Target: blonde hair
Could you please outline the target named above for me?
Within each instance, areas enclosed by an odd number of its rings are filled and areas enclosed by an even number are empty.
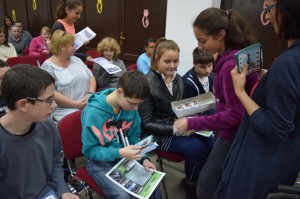
[[[46,33],[51,33],[51,29],[47,26],[43,26],[41,29],[41,33],[40,31],[41,35],[43,31]]]
[[[56,30],[53,34],[51,38],[50,47],[50,52],[54,55],[55,55],[59,54],[61,47],[64,47],[74,42],[75,36],[71,34],[61,30]]]
[[[120,46],[117,41],[113,38],[109,37],[107,37],[103,38],[98,44],[97,47],[97,51],[102,55],[104,50],[108,48],[110,48],[114,50],[114,54],[113,58],[117,58],[121,51]]]
[[[167,39],[163,37],[159,39],[158,39],[155,46],[153,53],[153,55],[151,59],[151,64],[150,69],[153,70],[157,70],[157,62],[161,57],[164,52],[168,50],[180,51],[179,47],[178,47],[177,43],[172,40],[167,40]]]

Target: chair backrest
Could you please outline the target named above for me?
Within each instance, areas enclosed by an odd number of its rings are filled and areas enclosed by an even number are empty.
[[[81,116],[82,110],[78,110],[78,111],[72,113],[64,117],[58,124],[58,129],[61,136],[64,153],[65,157],[68,159],[74,159],[74,158],[83,156],[82,151],[81,133],[82,129],[81,120]]]
[[[36,58],[34,56],[26,55],[24,56],[12,57],[7,59],[7,62],[10,67],[13,67],[14,65],[21,64],[29,64],[34,66],[38,66],[38,64]]]
[[[26,48],[24,49],[22,54],[25,55],[29,55],[29,48]]]
[[[97,58],[101,56],[101,55],[97,50],[93,50],[91,49],[92,50],[88,50],[87,49],[86,54],[92,57],[93,58]]]
[[[45,53],[41,53],[38,57],[39,62],[40,66],[44,63],[44,61],[48,59],[49,58],[49,54]]]
[[[132,64],[128,66],[127,69],[128,71],[137,70],[137,64]]]

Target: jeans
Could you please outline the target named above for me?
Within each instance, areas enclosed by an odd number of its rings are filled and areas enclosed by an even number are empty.
[[[106,198],[113,199],[130,199],[134,197],[128,193],[124,190],[115,184],[109,179],[104,175],[110,170],[117,164],[119,160],[118,160],[111,162],[102,162],[87,158],[85,158],[85,163],[89,174],[93,179],[106,196]],[[157,187],[150,197],[150,199],[162,199],[161,192],[158,185]]]
[[[173,136],[169,147],[167,151],[172,152],[183,155],[186,157],[185,164],[185,170],[186,178],[191,182],[197,182],[199,174],[202,168],[205,163],[208,156],[213,146],[215,138],[213,137],[208,138],[200,136],[201,135],[195,135],[190,137],[182,136]]]
[[[222,167],[224,162],[226,158],[231,145],[231,142],[223,140],[219,138],[217,138],[216,142],[215,140],[214,146],[204,166],[203,167],[199,176],[198,183],[197,191],[198,193],[198,199],[212,199],[216,190],[222,175]]]

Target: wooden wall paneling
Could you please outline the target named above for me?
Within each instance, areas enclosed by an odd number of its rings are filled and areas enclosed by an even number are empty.
[[[279,54],[287,47],[287,43],[280,42],[277,36],[274,31],[273,25],[269,21],[265,19],[265,14],[263,9],[264,7],[264,0],[233,0],[232,8],[239,10],[249,21],[253,26],[259,43],[262,43],[263,47],[263,62],[264,68],[268,69]],[[227,0],[222,0],[225,1]]]
[[[40,31],[43,26],[47,26],[51,28],[52,26],[51,12],[50,5],[50,0],[34,0],[36,1],[31,0],[27,0],[27,7],[28,13],[27,11],[28,17],[28,29],[33,36],[34,37],[38,36],[40,35]]]
[[[98,42],[105,37],[111,37],[115,39],[120,43],[120,33],[123,29],[123,25],[124,1],[122,0],[102,0],[102,5],[96,0],[89,0],[89,3],[85,3],[85,11],[84,11],[86,22],[86,26],[90,27],[93,31],[97,34],[95,38],[91,40],[90,44],[86,47],[92,48],[96,48]]]
[[[0,17],[1,21],[0,22],[0,26],[4,26],[3,21],[3,20],[6,15],[5,5],[4,0],[0,0]]]
[[[26,1],[22,0],[23,1],[17,0],[6,0],[5,3],[6,8],[6,12],[8,16],[12,17],[13,21],[18,21],[22,22],[23,26],[23,28],[27,31],[29,26],[28,25],[27,10]]]
[[[124,30],[124,37],[125,37],[123,49],[123,59],[127,65],[133,63],[135,63],[139,55],[144,52],[144,43],[146,39],[150,37],[155,38],[161,37],[165,35],[166,17],[167,5],[167,0],[159,0],[161,1],[153,0],[142,0],[144,1],[136,0],[125,0]]]

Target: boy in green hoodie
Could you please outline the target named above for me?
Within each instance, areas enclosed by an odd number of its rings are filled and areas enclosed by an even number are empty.
[[[116,198],[123,198],[121,199],[132,198],[129,194],[105,177],[105,174],[122,158],[126,158],[132,160],[137,160],[141,159],[141,163],[145,168],[146,170],[155,169],[155,165],[151,163],[147,157],[139,154],[141,150],[139,146],[134,146],[139,140],[141,132],[141,120],[137,110],[140,103],[149,96],[150,90],[148,82],[145,75],[138,71],[131,71],[123,74],[118,81],[117,88],[111,88],[94,94],[89,98],[88,103],[84,109],[81,116],[82,122],[82,138],[83,148],[82,150],[85,157],[86,166],[89,174],[94,180],[106,196],[106,197],[111,199]],[[124,146],[119,135],[118,128],[112,126],[108,127],[106,124],[112,121],[122,121],[122,128],[123,132],[127,131],[127,135],[130,145],[128,146]],[[157,188],[152,195],[151,198],[156,199],[161,198],[161,191]]]

